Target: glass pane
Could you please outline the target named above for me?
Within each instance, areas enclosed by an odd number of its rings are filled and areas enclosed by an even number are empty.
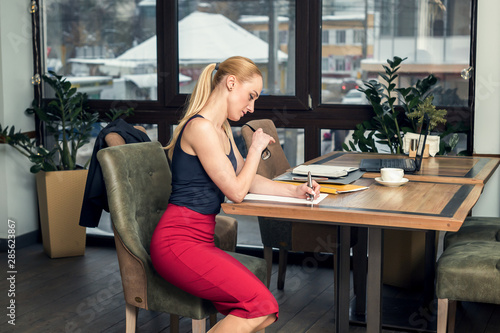
[[[461,78],[460,73],[463,69],[469,67],[471,7],[471,0],[323,0],[322,17],[322,103],[364,104],[353,101],[345,95],[363,85],[362,80],[378,79],[378,73],[384,71],[382,65],[386,65],[386,61],[396,56],[403,58],[407,57],[400,69],[396,85],[406,88],[432,73],[439,79],[434,89],[434,104],[445,106],[468,106],[469,82]]]
[[[348,146],[350,151],[352,149],[351,144],[354,144],[353,137],[354,130],[345,130],[321,129],[320,135],[321,149],[321,155],[329,153],[333,151],[344,151],[343,146],[344,142]],[[467,151],[467,143],[468,133],[451,133],[444,135],[440,135],[440,146],[438,154],[443,155],[455,156],[456,155],[470,155]],[[384,144],[376,143],[376,146],[379,153],[391,153],[391,152],[388,146]],[[365,131],[365,137],[368,137],[369,131]],[[431,135],[439,135],[439,133],[431,133]],[[355,146],[355,150],[359,151],[359,147]]]
[[[77,155],[77,165],[88,167],[93,151],[96,139],[101,130],[109,124],[106,122],[95,123],[91,136],[90,142],[84,145],[78,150]],[[151,141],[158,141],[158,126],[155,124],[129,124],[135,126],[139,126],[143,128],[146,132]]]
[[[263,94],[274,95],[295,95],[295,1],[291,0],[273,1],[269,0],[261,1],[250,0],[244,1],[231,1],[201,2],[197,0],[179,1],[179,69],[180,73],[179,92],[188,94],[192,92],[195,84],[203,68],[208,64],[219,62],[236,55],[248,57],[255,62],[263,73],[264,87]]]
[[[156,0],[74,0],[70,1],[54,0],[44,0],[45,63],[47,71],[52,70],[68,78],[80,91],[88,94],[90,99],[157,100],[157,63],[156,40]]]
[[[321,148],[321,155],[323,155],[333,151],[343,151],[342,146],[345,142],[348,146],[348,142],[352,139],[352,132],[354,131],[346,130],[321,129],[320,133],[321,137],[320,136]]]

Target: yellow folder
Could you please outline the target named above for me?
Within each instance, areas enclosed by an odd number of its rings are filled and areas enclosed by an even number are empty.
[[[348,185],[342,185],[330,184],[326,185],[324,184],[320,184],[321,186],[320,192],[324,193],[335,194],[345,193],[358,191],[367,189],[369,188],[365,186],[346,184]],[[303,184],[303,182],[281,181],[277,181],[280,182],[294,185],[298,185]]]

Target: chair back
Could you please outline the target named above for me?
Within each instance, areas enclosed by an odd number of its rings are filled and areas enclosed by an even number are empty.
[[[258,167],[257,174],[265,177],[271,179],[286,172],[286,170],[290,168],[290,165],[281,146],[276,128],[273,121],[269,119],[262,119],[258,120],[253,120],[246,123],[255,129],[262,128],[265,133],[272,136],[275,140],[275,143],[269,143],[268,148],[271,153],[271,157],[266,160],[261,160]],[[242,126],[241,133],[248,149],[251,145],[252,142],[253,132],[248,126]]]
[[[127,249],[144,262],[150,262],[149,253],[149,248],[152,235],[156,226],[167,207],[171,189],[171,175],[165,152],[159,142],[148,142],[146,143],[135,143],[111,147],[100,150],[97,155],[102,170],[107,192],[111,218],[114,227]]]

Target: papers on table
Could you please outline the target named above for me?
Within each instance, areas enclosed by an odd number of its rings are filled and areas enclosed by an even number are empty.
[[[312,202],[305,199],[296,198],[283,196],[267,195],[249,193],[245,196],[244,201],[250,200],[267,201],[280,202],[284,203],[305,204],[317,204],[329,195],[325,193],[320,193],[319,197]]]
[[[331,178],[338,178],[347,176],[349,172],[357,170],[359,168],[340,166],[334,166],[326,165],[312,164],[310,165],[301,165],[296,167],[292,170],[292,174],[307,175],[310,170],[312,176],[326,177]]]

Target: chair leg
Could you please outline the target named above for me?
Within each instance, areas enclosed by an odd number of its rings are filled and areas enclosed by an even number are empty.
[[[198,320],[196,319],[192,319],[192,333],[206,333],[206,319],[202,319]]]
[[[280,290],[284,289],[285,278],[286,276],[287,261],[288,251],[280,248],[279,253],[279,257],[278,278],[278,289]]]
[[[273,255],[272,251],[272,247],[268,247],[266,245],[264,248],[264,258],[266,262],[267,274],[267,278],[266,285],[268,289],[270,287],[270,283],[272,272],[272,259]]]
[[[179,316],[174,314],[170,314],[170,333],[179,333]]]
[[[136,329],[137,315],[138,308],[128,303],[126,303],[126,333],[135,333]]]
[[[455,323],[456,315],[457,301],[453,300],[449,300],[448,313],[448,333],[454,333],[455,331]]]
[[[213,314],[209,316],[210,321],[209,319],[210,327],[216,326],[215,325],[217,322],[217,314]]]
[[[448,316],[448,299],[438,299],[438,318],[437,329],[437,333],[446,333]]]

